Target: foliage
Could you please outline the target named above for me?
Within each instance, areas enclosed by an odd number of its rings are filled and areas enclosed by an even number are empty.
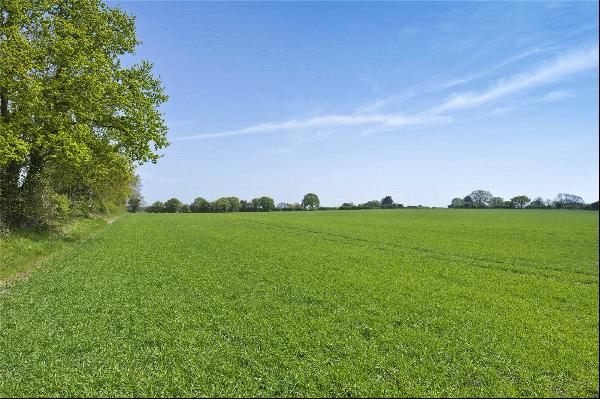
[[[564,208],[568,209],[579,208],[583,207],[585,204],[582,197],[573,194],[563,193],[558,193],[554,202],[554,206],[560,209]]]
[[[395,204],[393,198],[390,196],[385,196],[381,201],[381,208],[394,208],[395,206]]]
[[[467,196],[463,198],[463,207],[466,208],[472,208],[474,204],[473,198],[469,195],[467,195]]]
[[[211,208],[210,207],[210,203],[205,199],[201,197],[198,197],[190,204],[189,208],[191,213],[210,212]]]
[[[320,201],[317,195],[313,193],[308,193],[303,197],[302,202],[302,208],[304,209],[313,210],[318,209],[320,205]]]
[[[275,210],[276,208],[273,199],[269,197],[263,196],[264,197],[254,198],[250,203],[250,209],[256,211],[266,212]]]
[[[134,164],[158,160],[158,150],[166,146],[166,127],[157,107],[167,99],[159,82],[151,73],[151,66],[148,62],[127,66],[122,65],[121,57],[134,52],[137,43],[133,18],[116,8],[109,7],[99,0],[46,0],[42,1],[4,0],[0,4],[0,205],[0,218],[10,225],[41,228],[62,222],[65,209],[76,216],[92,212],[108,212],[117,206],[122,208],[130,194]],[[31,195],[44,203],[32,203]]]
[[[287,203],[283,203],[283,202],[278,204],[276,210],[283,211],[302,211],[303,209],[301,204],[299,203],[292,203],[294,204]]]
[[[238,212],[241,208],[241,203],[238,197],[223,197],[216,200],[211,203],[211,210],[215,212]]]
[[[472,200],[473,207],[482,208],[487,207],[492,197],[492,196],[491,192],[484,190],[474,190],[469,196]]]
[[[165,202],[164,208],[166,213],[176,213],[180,211],[183,204],[179,199],[175,198],[171,198]]]
[[[166,211],[165,205],[164,203],[160,201],[156,201],[145,209],[146,212],[153,213],[165,213]]]
[[[463,208],[464,206],[464,200],[461,198],[454,198],[453,200],[452,198],[451,204],[447,207],[452,208]]]
[[[524,195],[521,195],[511,198],[511,203],[517,208],[521,209],[531,202],[530,198]]]
[[[541,197],[536,197],[534,200],[529,203],[528,207],[531,208],[545,208],[546,206],[544,199]]]
[[[360,205],[362,208],[367,209],[375,209],[380,207],[380,201],[376,200],[372,200]]]
[[[131,193],[127,201],[127,207],[129,212],[135,213],[141,210],[143,203],[143,197],[141,191],[141,180],[139,176],[135,175],[130,182]]]
[[[491,197],[488,203],[488,206],[492,208],[501,208],[505,207],[505,201],[503,198],[499,197]]]
[[[559,193],[554,201],[547,199],[546,201],[541,197],[537,197],[532,201],[527,195],[520,195],[513,197],[510,201],[506,201],[499,197],[495,197],[488,191],[480,190],[476,190],[463,199],[457,198],[452,199],[451,203],[448,208],[507,208],[516,208],[521,209],[526,208],[539,209],[543,208],[568,209],[581,209],[594,210],[594,203],[586,205],[583,199],[579,196],[573,194]],[[472,199],[475,196],[477,200]]]

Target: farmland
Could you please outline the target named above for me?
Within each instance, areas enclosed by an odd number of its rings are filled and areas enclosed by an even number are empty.
[[[598,213],[582,211],[456,210],[437,209],[209,214],[146,214],[125,216],[33,270],[27,279],[16,280],[0,293],[0,395],[9,396],[400,396],[598,396],[599,293],[598,280]]]

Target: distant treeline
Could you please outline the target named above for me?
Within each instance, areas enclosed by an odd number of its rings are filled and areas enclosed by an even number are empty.
[[[276,205],[272,198],[265,196],[255,198],[249,201],[241,200],[235,196],[223,197],[211,202],[201,197],[197,198],[190,204],[186,204],[176,198],[172,198],[164,202],[157,201],[147,207],[142,207],[139,200],[134,202],[130,201],[128,205],[131,212],[143,211],[151,213],[206,213],[249,212],[292,211],[317,210],[349,210],[372,209],[415,209],[430,208],[422,205],[412,206],[405,206],[400,203],[396,203],[391,196],[387,196],[380,200],[372,200],[361,204],[345,203],[338,207],[322,207],[318,196],[313,193],[307,193],[300,203],[287,203],[281,202]],[[489,191],[477,190],[463,198],[454,198],[448,208],[517,208],[587,209],[598,210],[598,201],[587,205],[580,196],[562,193],[558,194],[555,200],[545,200],[540,197],[531,200],[525,195],[516,196],[508,200],[493,196]]]
[[[212,202],[200,197],[196,198],[191,204],[185,204],[176,198],[171,198],[165,202],[157,201],[151,205],[140,209],[151,213],[213,213],[236,212],[262,212],[277,211],[316,210],[320,208],[320,201],[317,195],[313,193],[308,193],[303,198],[301,203],[287,204],[289,203],[280,203],[276,206],[273,199],[266,196],[255,198],[250,201],[242,200],[235,196],[227,197],[222,197]],[[130,205],[130,211],[136,212],[138,207],[134,209]]]
[[[380,200],[374,200],[361,204],[345,203],[338,207],[321,207],[319,197],[313,193],[308,193],[303,198],[301,202],[291,203],[280,202],[276,205],[273,199],[265,196],[252,199],[251,201],[241,200],[237,197],[223,197],[211,202],[201,197],[197,198],[190,204],[185,204],[176,198],[172,198],[164,202],[157,201],[150,205],[142,208],[139,201],[135,202],[128,202],[129,210],[133,212],[142,211],[153,213],[212,213],[235,212],[258,212],[281,211],[327,210],[338,210],[373,209],[382,208],[387,209],[400,208],[404,208],[404,204],[398,204],[394,202],[391,196],[387,196]],[[424,208],[420,206],[409,206],[406,208]]]
[[[475,190],[463,198],[454,198],[448,208],[511,208],[522,209],[526,208],[533,209],[575,209],[598,210],[598,201],[591,203],[585,203],[581,196],[565,193],[558,193],[554,200],[537,197],[532,200],[527,195],[517,195],[508,200],[495,196],[490,192],[485,190]]]

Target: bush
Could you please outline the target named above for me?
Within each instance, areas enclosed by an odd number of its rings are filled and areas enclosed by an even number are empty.
[[[10,230],[6,224],[0,218],[0,238],[9,234],[10,232]]]
[[[24,198],[22,208],[22,215],[21,225],[23,227],[38,231],[45,230],[56,230],[70,218],[70,202],[68,196],[55,192],[45,181],[41,180],[37,184],[29,186],[27,193]]]

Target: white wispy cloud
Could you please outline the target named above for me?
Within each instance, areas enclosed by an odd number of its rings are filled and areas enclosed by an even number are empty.
[[[424,115],[406,116],[399,114],[378,114],[372,115],[350,114],[346,115],[342,114],[333,114],[300,119],[296,119],[280,122],[272,122],[259,124],[244,128],[219,132],[180,137],[172,140],[177,141],[206,139],[213,138],[246,135],[251,134],[290,130],[298,130],[312,128],[317,129],[347,127],[355,126],[376,125],[384,127],[398,127],[407,125],[448,122],[448,117],[439,115]]]
[[[534,87],[552,83],[575,74],[584,71],[598,67],[598,46],[583,50],[579,50],[564,54],[558,57],[553,61],[535,69],[526,72],[501,81],[487,90],[480,92],[469,92],[456,94],[436,108],[435,111],[439,113],[475,107],[507,95],[513,94]]]
[[[352,127],[360,127],[369,132],[387,128],[393,128],[411,125],[419,125],[449,122],[453,120],[451,113],[455,111],[478,107],[494,100],[532,88],[552,83],[569,77],[578,73],[598,67],[598,45],[584,49],[562,54],[552,61],[530,70],[499,81],[488,89],[480,92],[466,92],[454,94],[436,106],[410,115],[396,112],[384,113],[372,113],[373,111],[399,99],[413,96],[415,93],[394,96],[360,107],[356,111],[346,114],[329,114],[292,119],[285,121],[262,123],[243,128],[174,138],[173,141],[197,140],[226,137],[289,131],[300,131],[308,129],[332,129]],[[530,50],[505,61],[492,68],[492,72],[538,51]],[[462,84],[489,74],[489,70],[462,79],[448,82],[446,87]],[[547,101],[557,100],[570,94],[563,91],[549,92]],[[504,107],[502,113],[515,107]]]
[[[539,48],[533,48],[518,54],[505,60],[486,69],[480,72],[457,78],[449,80],[441,85],[442,88],[446,88],[453,87],[461,85],[478,80],[493,73],[506,67],[520,60],[541,52],[543,50]]]
[[[356,111],[360,113],[365,113],[374,112],[394,105],[401,101],[406,100],[417,95],[430,94],[449,89],[453,87],[459,86],[479,80],[496,72],[518,61],[539,53],[543,52],[543,49],[537,47],[526,50],[489,67],[479,72],[454,78],[439,82],[426,85],[417,86],[400,93],[395,94],[377,100],[361,106]]]

